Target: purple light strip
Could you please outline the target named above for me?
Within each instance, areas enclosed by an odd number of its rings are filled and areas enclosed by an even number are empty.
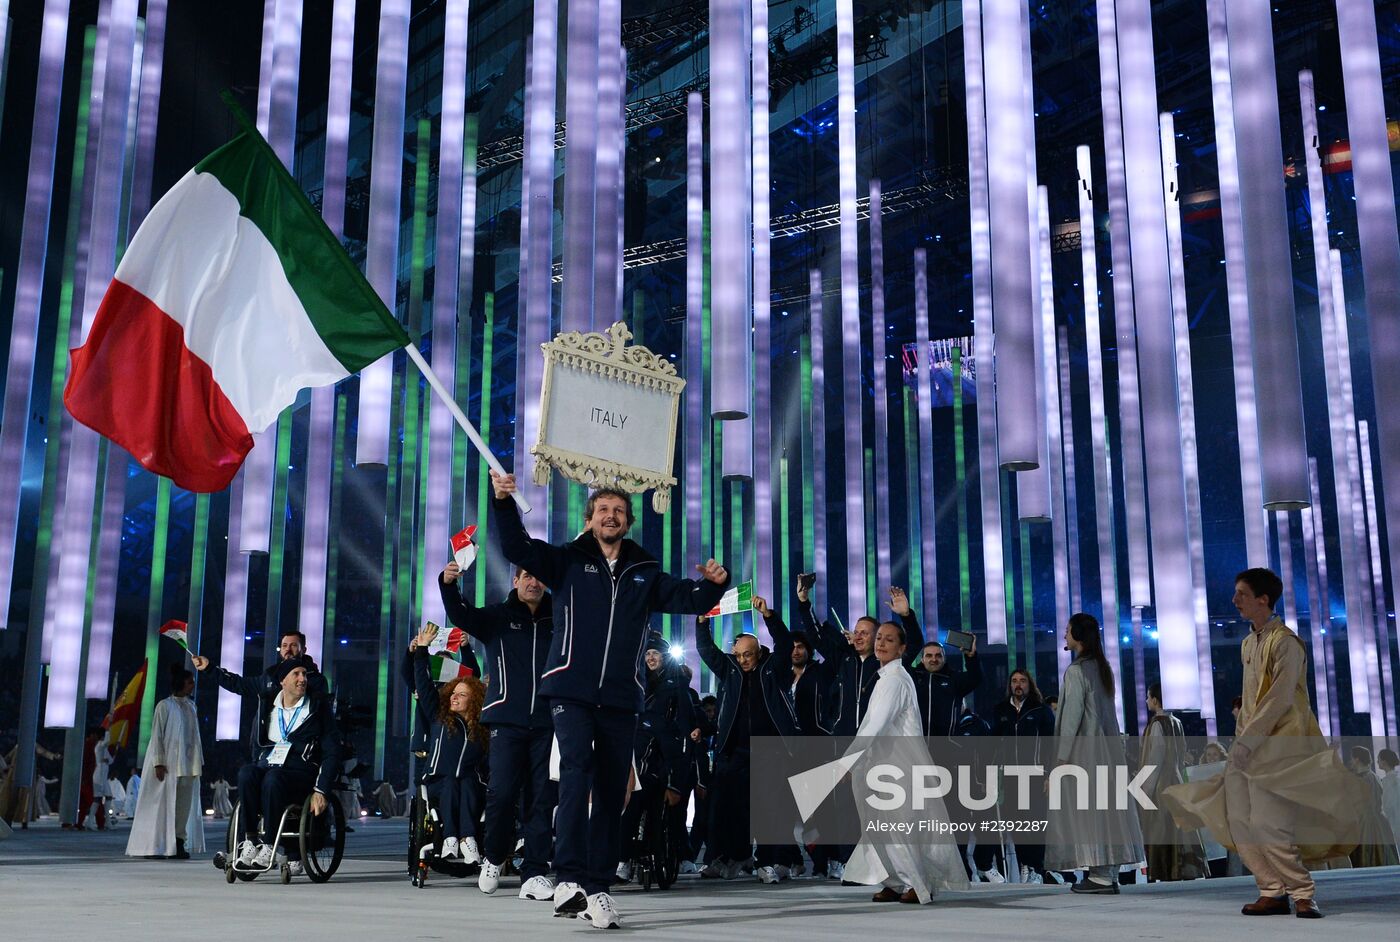
[[[1173,708],[1199,709],[1201,700],[1194,585],[1188,530],[1171,301],[1150,4],[1149,0],[1120,0],[1116,17],[1129,228],[1143,426],[1143,448],[1154,457],[1146,481],[1151,515],[1152,570],[1163,700]]]
[[[241,530],[241,518],[243,478],[241,472],[230,485],[223,615],[220,636],[220,663],[224,665],[242,665],[244,658],[249,556],[241,552],[238,543]],[[216,740],[236,740],[240,738],[241,699],[237,694],[221,689],[218,697],[216,723]]]
[[[928,629],[927,637],[936,638],[938,629],[938,592],[936,558],[937,507],[932,422],[933,372],[936,366],[930,343],[927,269],[927,252],[923,249],[916,249],[914,254],[915,266],[915,325],[918,360],[917,412],[919,461],[922,578],[923,596],[919,613]],[[968,626],[959,624],[960,630],[968,630]],[[953,434],[961,434],[961,429],[955,429]]]
[[[1164,198],[1166,213],[1167,255],[1169,268],[1183,476],[1185,489],[1187,534],[1192,580],[1194,620],[1202,701],[1200,706],[1203,717],[1212,719],[1215,714],[1213,674],[1205,560],[1189,325],[1184,269],[1174,120],[1170,112],[1163,112],[1159,118]]]
[[[1385,603],[1382,560],[1380,544],[1380,522],[1378,518],[1371,453],[1369,423],[1361,421],[1358,428],[1362,471],[1362,484],[1364,489],[1375,616],[1377,658],[1380,672],[1380,690],[1384,693],[1385,735],[1393,738],[1397,733],[1393,678],[1390,653],[1389,625]],[[1373,735],[1377,728],[1373,725]]]
[[[875,551],[877,583],[881,590],[893,584],[891,566],[888,401],[887,383],[888,373],[888,338],[885,321],[885,306],[881,194],[881,180],[871,179],[869,183],[870,214],[869,223],[871,286],[871,317],[874,408],[874,424],[873,435],[876,541]],[[927,359],[928,351],[926,346],[919,349],[920,359]]]
[[[599,7],[597,0],[568,0],[565,111],[568,138],[566,143],[563,203],[563,249],[562,330],[586,332],[593,329],[595,218],[596,185],[598,177],[599,110],[607,107],[607,96],[600,86]]]
[[[58,567],[50,680],[45,707],[45,725],[51,727],[72,727],[77,716],[80,653],[85,640],[86,601],[94,517],[99,440],[97,433],[75,424],[72,432],[61,536],[62,549]],[[137,0],[113,0],[108,10],[101,93],[95,77],[91,112],[100,116],[93,209],[89,226],[90,240],[81,336],[85,339],[115,268],[117,234],[125,160],[126,129],[136,40]],[[114,447],[110,461],[125,463],[125,453]]]
[[[602,330],[621,317],[621,248],[623,217],[621,177],[626,146],[625,127],[625,58],[621,43],[621,0],[600,0],[598,12],[598,69],[596,101],[597,121],[594,168],[595,181],[594,234],[590,250],[593,265],[592,330]],[[567,245],[567,214],[566,210],[566,249]],[[633,328],[639,333],[639,324]]]
[[[1257,413],[1247,281],[1244,260],[1245,245],[1240,200],[1240,188],[1226,23],[1225,0],[1207,0],[1210,64],[1232,354],[1238,445],[1240,459],[1247,560],[1250,565],[1266,565],[1268,558]]]
[[[7,628],[17,539],[25,440],[37,343],[54,175],[54,168],[66,48],[69,0],[48,0],[44,9],[25,200],[9,346],[3,415],[8,420],[0,424],[0,629]],[[0,31],[8,20],[0,15]],[[0,56],[5,50],[0,40]]]
[[[1279,512],[1275,514],[1277,529],[1280,574],[1283,585],[1284,620],[1287,625],[1296,627],[1298,623],[1298,613],[1296,599],[1294,567],[1292,561],[1292,545],[1291,522],[1289,512]]]
[[[153,168],[163,66],[163,48],[167,7],[166,0],[147,0],[147,11],[140,72],[139,107],[135,128],[136,147],[129,223],[127,232],[134,234],[150,208],[153,182]]]
[[[307,651],[319,663],[323,661],[324,635],[328,627],[325,622],[330,505],[336,405],[334,386],[312,388],[308,430],[308,449],[298,627],[307,636]],[[338,237],[342,234],[344,211],[355,6],[355,0],[335,0],[332,15],[330,70],[322,192],[323,219]],[[451,383],[451,364],[445,382]],[[430,498],[438,492],[431,489]]]
[[[532,506],[540,506],[546,532],[534,535],[546,537],[550,518],[548,503],[549,489],[534,485],[532,478],[533,460],[528,451],[538,437],[540,414],[539,390],[543,380],[543,361],[539,346],[551,339],[553,327],[553,223],[555,172],[555,132],[557,69],[558,7],[556,0],[538,0],[534,6],[530,61],[524,171],[529,177],[523,184],[528,202],[528,221],[521,219],[528,268],[522,263],[523,304],[518,335],[524,345],[522,373],[517,383],[518,398],[524,400],[524,424],[517,424],[514,470],[522,492]]]
[[[1065,498],[1066,487],[1065,478],[1066,463],[1061,427],[1061,391],[1058,384],[1055,308],[1047,188],[1037,187],[1037,216],[1040,235],[1037,243],[1040,309],[1040,339],[1045,417],[1048,435],[1046,472],[1050,492],[1052,540],[1054,553],[1053,572],[1055,590],[1056,632],[1066,626],[1072,613],[1069,564],[1070,556]],[[1061,676],[1071,660],[1062,645],[1056,645]]]
[[[1331,638],[1328,633],[1331,626],[1331,600],[1326,557],[1325,531],[1320,494],[1317,458],[1309,458],[1311,508],[1304,515],[1309,518],[1305,525],[1305,533],[1310,530],[1314,533],[1314,548],[1310,555],[1317,568],[1319,588],[1317,611],[1313,616],[1315,653],[1321,651],[1315,662],[1315,682],[1320,713],[1325,700],[1329,721],[1324,728],[1330,728],[1333,736],[1340,735],[1340,704],[1334,704],[1330,691],[1331,679],[1335,678]]]
[[[773,433],[771,402],[772,371],[770,219],[771,181],[769,113],[769,75],[768,52],[769,37],[768,0],[753,0],[751,13],[752,123],[751,133],[753,202],[752,206],[753,244],[754,429],[759,442],[753,450],[755,529],[754,571],[756,578],[756,590],[766,598],[783,598],[788,586],[773,586],[773,509],[777,503],[773,500],[772,462],[775,451],[769,444],[779,440]]]
[[[692,90],[687,97],[686,316],[684,365],[685,369],[685,452],[684,503],[686,519],[684,560],[698,559],[701,552],[709,553],[701,544],[703,508],[709,504],[703,497],[703,442],[708,430],[704,408],[703,320],[704,292],[704,105],[700,92]],[[690,632],[681,632],[686,639],[687,661],[699,678],[699,663]]]
[[[721,425],[721,475],[724,480],[751,480],[753,476],[753,463],[752,418],[738,420],[731,420]],[[738,561],[734,561],[733,566],[738,572]]]
[[[809,273],[809,332],[811,347],[811,371],[812,401],[810,417],[813,467],[814,547],[813,572],[828,573],[828,543],[826,483],[826,452],[824,334],[823,289],[821,271],[813,267]],[[828,600],[833,599],[828,588]]]
[[[1375,403],[1400,402],[1400,250],[1387,131],[1386,114],[1374,9],[1371,5],[1338,3],[1337,15],[1349,134],[1352,150],[1354,191],[1369,334]],[[1377,409],[1376,438],[1386,520],[1393,523],[1386,529],[1393,588],[1400,592],[1400,523],[1400,473],[1400,409]]]
[[[1282,149],[1270,0],[1237,0],[1228,5],[1228,43],[1240,179],[1240,206],[1244,224],[1245,264],[1249,298],[1259,428],[1269,430],[1269,448],[1261,451],[1264,507],[1269,510],[1296,509],[1307,505],[1306,455],[1284,180],[1276,169]]]
[[[1374,693],[1368,704],[1374,732],[1384,727],[1384,697],[1377,660],[1377,627],[1373,621],[1375,611],[1370,582],[1365,577],[1368,544],[1361,466],[1357,442],[1347,320],[1347,308],[1340,252],[1334,248],[1329,254],[1334,332],[1332,338],[1340,387],[1345,462],[1344,470],[1348,480],[1349,500],[1355,567],[1347,571],[1357,573],[1360,578],[1347,580],[1357,584],[1360,618],[1355,623],[1348,611],[1348,646],[1353,658],[1358,650],[1352,636],[1360,634],[1360,655],[1365,665],[1368,689]],[[1338,475],[1334,459],[1334,479]],[[1361,630],[1353,631],[1354,623]]]
[[[711,415],[718,420],[738,420],[750,415],[752,328],[749,275],[751,262],[749,220],[752,179],[748,170],[751,111],[748,94],[750,37],[746,31],[746,0],[710,0],[710,93],[709,106],[711,245]]]
[[[463,171],[468,65],[468,24],[469,0],[448,0],[444,14],[442,108],[439,137],[438,205],[436,215],[435,287],[432,299],[432,332],[431,364],[440,381],[449,390],[456,389],[456,337],[458,320],[460,255],[464,238]],[[451,519],[453,446],[455,423],[446,403],[432,396],[429,417],[425,519],[422,526],[423,558],[430,572],[446,552],[451,534],[461,527]],[[426,575],[420,581],[422,613],[441,611],[437,580]],[[469,283],[465,304],[470,305]]]
[[[408,0],[382,0],[380,9],[371,164],[369,216],[365,276],[391,312],[397,312],[398,249],[400,229],[408,39],[411,4]],[[357,465],[384,465],[388,462],[393,359],[389,355],[361,370],[355,460]]]
[[[1107,431],[1095,238],[1091,155],[1086,145],[1076,147],[1083,300],[1089,399],[1096,537],[1101,599],[1101,617],[1106,653],[1114,667],[1121,665],[1119,643],[1121,627],[1119,607],[1112,481],[1106,438]],[[1120,683],[1116,687],[1115,698],[1120,718],[1124,716]]]
[[[1328,714],[1329,706],[1326,693],[1327,681],[1321,643],[1326,636],[1319,634],[1318,613],[1325,610],[1319,586],[1316,556],[1318,551],[1312,524],[1312,516],[1315,506],[1300,512],[1300,526],[1308,603],[1307,629],[1305,633],[1301,616],[1295,628],[1296,632],[1309,648],[1314,662],[1314,689],[1317,717],[1322,730],[1328,730],[1330,725]],[[1310,458],[1310,465],[1316,460]]]
[[[983,58],[997,64],[983,73],[990,217],[995,223],[991,229],[991,261],[994,307],[997,396],[997,445],[1001,467],[1014,471],[1032,470],[1040,466],[1043,432],[1037,394],[1036,338],[1038,321],[1032,272],[1030,235],[1034,221],[1029,212],[1026,142],[1034,138],[1026,103],[1022,22],[1028,17],[1025,0],[1002,0],[982,7]]]
[[[84,681],[84,697],[91,699],[103,699],[109,697],[110,660],[122,537],[122,521],[124,516],[128,463],[128,454],[115,444],[109,443],[102,504],[99,520],[98,554],[93,574],[93,604],[88,616],[88,659]]]
[[[846,571],[849,613],[865,612],[871,601],[867,599],[865,533],[863,524],[866,495],[864,476],[863,413],[860,340],[861,328],[858,273],[856,113],[854,59],[854,17],[852,0],[836,0],[836,24],[838,91],[837,101],[839,178],[840,257],[841,272],[840,287],[843,367],[844,459]]]
[[[1067,330],[1059,327],[1057,334],[1057,344],[1059,379],[1060,419],[1062,434],[1062,460],[1064,472],[1064,515],[1067,526],[1069,584],[1069,603],[1071,611],[1083,611],[1083,574],[1080,557],[1078,491],[1076,479],[1073,427],[1072,387]]]
[[[1005,644],[1007,639],[1007,621],[1000,498],[1000,472],[997,457],[995,354],[992,326],[992,281],[986,112],[983,90],[983,70],[981,16],[982,0],[965,0],[963,7],[969,165],[969,196],[973,299],[975,386],[977,413],[985,613],[988,644]]]
[[[1129,605],[1139,607],[1152,604],[1147,522],[1147,502],[1143,453],[1143,436],[1132,276],[1133,260],[1130,241],[1119,69],[1119,53],[1114,0],[1101,0],[1096,5],[1107,188],[1111,231],[1111,265],[1114,320],[1118,366],[1120,450],[1124,485],[1129,593]]]

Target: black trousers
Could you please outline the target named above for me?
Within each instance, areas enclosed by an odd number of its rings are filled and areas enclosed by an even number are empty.
[[[595,706],[567,700],[555,700],[550,708],[560,753],[559,801],[556,816],[556,844],[555,867],[559,881],[579,883],[587,895],[605,892],[616,878],[616,868],[621,853],[622,813],[628,782],[637,718],[631,710]]]
[[[443,776],[429,784],[429,789],[443,827],[443,837],[468,838],[478,839],[485,790],[479,779],[476,767],[464,767],[462,778]]]
[[[517,818],[525,841],[521,872],[522,882],[548,873],[553,831],[552,819],[556,800],[556,786],[548,777],[553,730],[493,724],[490,728],[489,781],[486,791],[485,841],[483,851],[488,862],[502,864],[511,858],[515,842]]]
[[[256,843],[260,840],[256,820],[257,813],[261,812],[263,843],[274,843],[277,838],[276,830],[283,812],[289,805],[306,802],[315,786],[315,773],[309,769],[265,766],[256,764],[242,766],[238,775],[238,791],[243,811],[240,823],[244,838]],[[290,840],[284,847],[289,860],[299,859],[299,846]]]

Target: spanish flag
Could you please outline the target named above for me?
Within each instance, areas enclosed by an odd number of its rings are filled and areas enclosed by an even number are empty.
[[[126,748],[133,729],[139,721],[141,706],[147,675],[148,661],[143,661],[143,665],[130,681],[103,722],[103,728],[107,729],[109,744],[116,748]]]

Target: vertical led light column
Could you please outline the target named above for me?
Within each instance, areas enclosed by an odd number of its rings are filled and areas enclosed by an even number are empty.
[[[1201,696],[1194,601],[1194,582],[1190,558],[1171,302],[1150,4],[1148,0],[1118,0],[1116,20],[1132,278],[1145,452],[1154,455],[1146,480],[1151,522],[1152,569],[1163,699],[1176,708],[1199,708]]]
[[[1259,429],[1268,429],[1269,448],[1261,451],[1264,507],[1273,510],[1295,509],[1308,505],[1307,468],[1288,229],[1283,177],[1276,171],[1282,148],[1273,41],[1271,0],[1235,0],[1228,4],[1228,42],[1240,185],[1240,202],[1245,248],[1244,258],[1249,299]]]
[[[930,342],[928,303],[927,254],[924,249],[916,249],[914,255],[915,279],[915,331],[917,351],[917,408],[919,500],[921,524],[920,530],[923,596],[919,613],[928,627],[927,638],[937,638],[938,591],[936,561],[937,506],[935,481],[932,418],[933,372],[937,365]],[[959,630],[967,630],[966,624],[959,623]],[[961,436],[961,429],[954,428],[954,434]]]
[[[623,221],[622,179],[626,142],[625,108],[626,104],[626,56],[621,44],[621,0],[600,0],[598,12],[598,75],[596,101],[598,113],[595,146],[595,179],[593,263],[593,330],[603,330],[621,316],[621,305]],[[636,329],[640,333],[640,320]]]
[[[752,0],[751,13],[752,125],[751,129],[753,266],[753,431],[756,437],[753,450],[755,550],[754,554],[755,590],[767,598],[781,598],[786,585],[773,586],[773,531],[772,462],[779,436],[774,434],[771,404],[772,364],[770,221],[770,154],[768,45],[769,41],[768,0]]]
[[[1370,344],[1375,403],[1400,403],[1400,241],[1394,197],[1383,86],[1374,5],[1338,2],[1337,17],[1353,173],[1356,211]],[[1379,408],[1376,433],[1385,518],[1391,523],[1387,535],[1393,589],[1400,593],[1400,457],[1400,409]]]
[[[1313,501],[1306,516],[1311,519],[1311,528],[1315,535],[1315,549],[1309,556],[1316,563],[1319,586],[1319,610],[1314,617],[1315,633],[1315,678],[1319,708],[1326,699],[1331,721],[1329,725],[1332,735],[1340,735],[1340,705],[1331,697],[1330,686],[1336,677],[1332,653],[1332,641],[1329,635],[1331,624],[1331,598],[1326,556],[1325,533],[1321,502],[1317,459],[1309,458],[1310,494]]]
[[[463,230],[464,141],[466,126],[465,101],[468,70],[468,0],[449,0],[444,12],[442,104],[439,145],[431,351],[433,369],[446,388],[455,389],[456,339],[459,303],[463,297],[470,307],[470,284],[465,295],[458,290],[461,252],[465,235],[475,230]],[[427,509],[422,525],[422,544],[426,558],[434,561],[444,556],[450,536],[461,526],[451,519],[453,444],[455,424],[446,404],[437,396],[430,397],[426,492]],[[421,613],[436,613],[441,605],[436,579],[424,573],[421,582]]]
[[[963,8],[969,163],[969,196],[973,301],[974,355],[978,434],[985,618],[988,643],[998,644],[1007,642],[1006,597],[998,450],[995,377],[996,371],[992,316],[992,277],[986,109],[983,81],[982,30],[982,0],[965,0]]]
[[[1395,701],[1395,689],[1391,662],[1389,629],[1383,583],[1383,571],[1380,543],[1380,522],[1377,516],[1377,505],[1371,455],[1369,423],[1361,421],[1358,428],[1362,471],[1362,485],[1364,490],[1367,519],[1367,531],[1375,612],[1375,631],[1381,690],[1384,694],[1385,732],[1388,737],[1394,737],[1397,731]],[[1373,735],[1378,735],[1373,719]]]
[[[812,391],[810,418],[812,453],[811,483],[813,506],[814,553],[810,564],[821,579],[830,572],[828,564],[828,508],[826,492],[827,479],[825,403],[825,383],[823,287],[820,269],[812,268],[809,273],[809,333],[811,349],[810,380]],[[829,582],[824,593],[829,602],[834,601]]]
[[[333,460],[337,399],[334,385],[313,388],[308,419],[308,446],[298,627],[307,637],[307,652],[324,667],[325,632],[334,625],[327,617],[327,590],[334,575],[329,566],[329,540],[331,516]],[[343,230],[355,11],[355,0],[335,0],[332,14],[325,150],[322,180],[322,216],[328,226],[339,238]],[[453,11],[449,8],[444,44],[454,31]],[[444,113],[450,112],[450,103],[444,101]],[[434,352],[440,338],[435,333]],[[449,66],[445,58],[445,75]]]
[[[1067,330],[1060,327],[1057,332],[1057,345],[1059,378],[1060,418],[1062,433],[1062,449],[1064,504],[1063,512],[1067,527],[1069,587],[1069,604],[1072,612],[1082,611],[1083,579],[1080,556],[1079,511],[1073,431],[1072,387]]]
[[[750,415],[752,328],[749,275],[751,235],[748,227],[752,179],[748,170],[752,112],[748,96],[750,36],[746,29],[748,0],[710,0],[710,71],[709,126],[712,245],[712,286],[711,291],[713,371],[711,379],[711,415],[718,420],[740,420]]]
[[[838,165],[840,238],[840,293],[843,382],[844,472],[846,565],[845,572],[849,613],[865,612],[867,605],[865,528],[862,524],[867,497],[864,476],[863,402],[861,376],[861,326],[858,272],[856,111],[854,61],[854,23],[853,0],[836,0]]]
[[[1187,537],[1192,578],[1192,598],[1202,699],[1200,708],[1204,718],[1214,718],[1214,687],[1204,554],[1204,545],[1190,340],[1185,280],[1174,122],[1171,112],[1163,112],[1159,118],[1168,257],[1180,429],[1181,456],[1186,500]]]
[[[371,170],[365,276],[390,311],[396,313],[404,137],[405,97],[411,0],[383,0],[380,7],[371,162]],[[357,465],[386,465],[389,459],[390,397],[393,369],[392,356],[387,356],[361,370],[355,459]]]
[[[1113,520],[1113,486],[1107,446],[1107,427],[1100,318],[1091,155],[1086,145],[1076,147],[1083,303],[1090,418],[1090,438],[1093,457],[1093,487],[1102,627],[1106,653],[1114,667],[1120,667],[1119,646],[1121,623],[1118,598],[1116,532]],[[1116,685],[1115,694],[1120,717],[1122,713],[1121,685]]]
[[[1028,14],[1024,0],[1003,0],[981,7],[983,59],[996,65],[984,70],[987,159],[991,229],[991,254],[997,383],[997,445],[1001,467],[1013,471],[1031,470],[1040,466],[1041,413],[1037,408],[1036,384],[1039,372],[1035,359],[1035,339],[1039,321],[1032,274],[1026,142],[1032,138],[1026,104],[1022,25]]]
[[[1042,390],[1047,437],[1048,476],[1052,536],[1055,619],[1054,631],[1061,631],[1070,618],[1070,552],[1065,504],[1065,458],[1060,420],[1061,410],[1055,322],[1055,307],[1047,187],[1037,187],[1038,231],[1039,324]],[[1055,646],[1061,676],[1068,664],[1063,644]],[[1027,650],[1034,664],[1034,627],[1032,621]]]
[[[599,5],[597,0],[568,0],[565,111],[567,128],[563,202],[563,255],[564,277],[561,304],[561,328],[566,331],[589,331],[594,327],[593,311],[596,177],[598,150],[598,117],[602,95],[599,85]]]
[[[890,493],[888,391],[888,339],[885,322],[885,306],[882,219],[882,185],[880,179],[870,179],[869,184],[869,225],[871,284],[871,325],[874,410],[873,448],[875,539],[875,569],[878,591],[892,585],[891,560]],[[927,346],[919,349],[918,357],[921,363],[927,362]]]
[[[1247,563],[1252,566],[1265,564],[1268,558],[1254,372],[1249,307],[1249,297],[1244,258],[1245,246],[1240,201],[1240,189],[1225,7],[1226,0],[1207,0],[1208,34],[1214,120],[1228,302],[1237,427],[1236,432],[1240,461]]]
[[[1118,46],[1114,0],[1102,0],[1096,4],[1106,178],[1110,223],[1112,292],[1118,374],[1119,424],[1127,547],[1129,603],[1132,607],[1150,606],[1152,595],[1147,529],[1148,506],[1144,470],[1142,420],[1139,395],[1138,359],[1132,276],[1133,261],[1129,229],[1119,67],[1121,55]]]
[[[67,40],[69,0],[47,0],[44,8],[26,189],[11,328],[0,438],[0,630],[7,628],[17,539],[25,439],[37,342],[54,176],[54,167]]]
[[[688,563],[710,553],[710,548],[702,545],[703,486],[704,441],[708,430],[704,407],[703,321],[705,264],[704,225],[703,127],[704,107],[700,92],[692,90],[687,97],[686,285],[685,372],[684,504],[686,517],[685,558]],[[687,660],[692,661],[693,640],[687,643]]]

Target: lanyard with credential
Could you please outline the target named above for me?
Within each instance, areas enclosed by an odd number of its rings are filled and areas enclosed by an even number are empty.
[[[296,727],[298,718],[305,705],[304,699],[292,713],[290,725],[286,720],[286,712],[284,707],[278,705],[278,720],[281,730],[281,737],[280,742],[289,742],[289,732]]]

